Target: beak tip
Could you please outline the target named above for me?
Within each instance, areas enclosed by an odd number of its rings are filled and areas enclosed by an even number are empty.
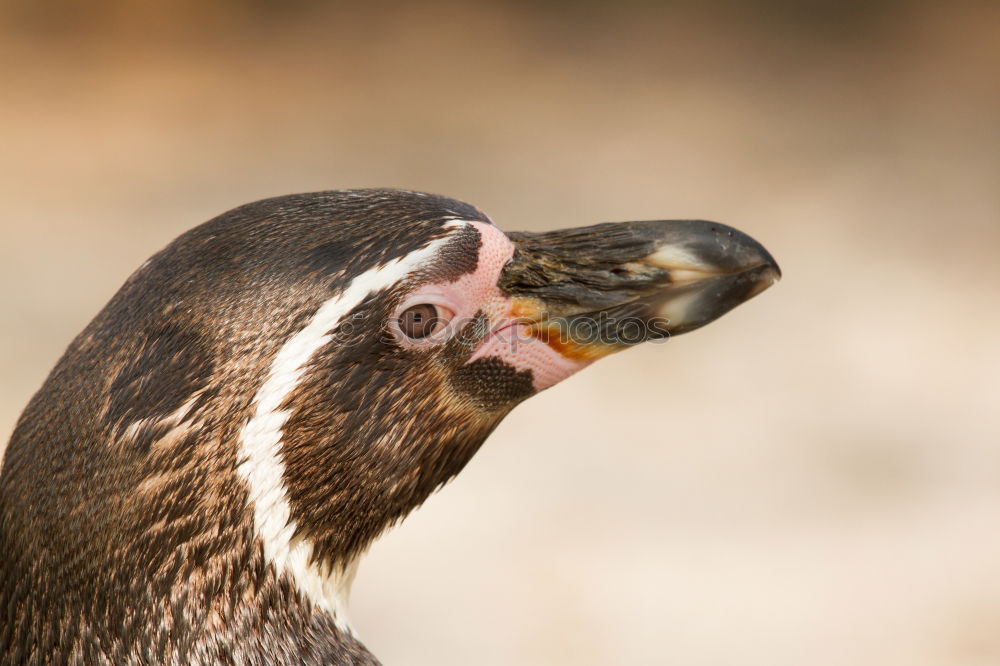
[[[778,283],[782,278],[782,274],[780,269],[776,263],[771,263],[762,269],[758,277],[755,284],[746,297],[746,300],[758,295],[764,291]]]

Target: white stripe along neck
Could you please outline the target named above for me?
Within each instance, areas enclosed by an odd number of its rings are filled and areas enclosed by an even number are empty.
[[[292,519],[288,496],[283,481],[285,468],[281,453],[283,427],[292,412],[279,408],[299,383],[312,356],[333,338],[332,332],[343,318],[372,293],[390,287],[422,267],[452,238],[454,231],[404,256],[369,270],[354,278],[343,291],[323,303],[306,326],[287,340],[275,356],[266,379],[256,394],[254,414],[240,433],[240,462],[238,472],[248,485],[256,535],[262,541],[265,560],[274,566],[278,575],[287,574],[301,593],[317,607],[331,614],[340,629],[351,632],[347,617],[347,602],[357,566],[357,561],[336,563],[330,571],[312,562],[313,544],[306,538],[294,538],[297,526]],[[454,220],[444,224],[446,228],[458,229],[469,225],[466,221]]]

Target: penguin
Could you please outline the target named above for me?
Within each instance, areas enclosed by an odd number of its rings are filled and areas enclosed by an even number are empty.
[[[235,208],[183,234],[139,267],[71,344],[24,411],[11,437],[0,474],[0,660],[3,664],[176,665],[301,664],[378,665],[348,623],[346,604],[358,561],[374,540],[457,474],[512,407],[612,352],[700,328],[775,283],[781,273],[764,246],[736,229],[700,219],[612,223],[537,233],[502,233],[481,210],[451,198],[409,191],[378,189],[316,192],[271,198]]]

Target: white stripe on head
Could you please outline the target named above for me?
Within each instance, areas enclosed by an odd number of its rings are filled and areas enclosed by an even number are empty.
[[[240,433],[240,463],[237,470],[248,484],[250,503],[253,509],[255,532],[262,542],[266,562],[273,564],[278,574],[288,574],[302,594],[319,608],[330,613],[341,630],[350,631],[346,615],[348,597],[357,566],[357,561],[335,563],[332,569],[312,563],[313,544],[306,538],[294,538],[297,526],[293,520],[283,479],[285,468],[281,454],[282,429],[292,411],[279,409],[301,380],[311,357],[333,338],[332,332],[343,318],[372,293],[390,287],[420,268],[450,240],[450,233],[400,258],[373,268],[354,278],[342,292],[322,304],[308,324],[285,343],[275,356],[266,379],[256,394],[254,414]],[[450,229],[461,228],[470,224],[462,220],[452,220],[443,226]]]

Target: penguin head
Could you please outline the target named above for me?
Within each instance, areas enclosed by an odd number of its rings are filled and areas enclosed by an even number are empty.
[[[178,254],[194,263],[183,274],[222,274],[211,281],[214,328],[221,313],[258,354],[215,343],[237,384],[255,387],[241,431],[240,470],[250,487],[260,521],[294,524],[294,534],[336,561],[349,559],[461,469],[496,425],[516,404],[615,350],[697,328],[770,285],[780,275],[773,259],[755,240],[729,227],[700,221],[619,223],[542,233],[502,233],[481,211],[455,200],[413,192],[368,190],[284,197],[240,208],[202,227],[156,260],[176,270]],[[265,515],[278,495],[287,499],[287,514]]]
[[[57,532],[65,518],[31,494],[40,469],[68,505],[87,507],[72,530],[119,530],[117,558],[132,559],[131,571],[160,567],[199,530],[200,539],[245,525],[249,538],[262,546],[264,559],[321,608],[336,604],[343,575],[370,542],[461,470],[499,421],[518,403],[610,353],[650,340],[694,330],[765,289],[780,277],[775,261],[760,244],[735,229],[704,221],[625,222],[538,233],[503,233],[478,209],[450,198],[396,190],[355,190],[293,195],[244,205],[191,230],[142,265],[71,347],[24,416],[7,453],[6,487],[23,489],[24,520],[47,520]],[[81,480],[81,470],[98,470],[103,485]],[[30,443],[44,437],[56,447],[42,453]],[[55,468],[38,462],[43,455],[60,461]]]

